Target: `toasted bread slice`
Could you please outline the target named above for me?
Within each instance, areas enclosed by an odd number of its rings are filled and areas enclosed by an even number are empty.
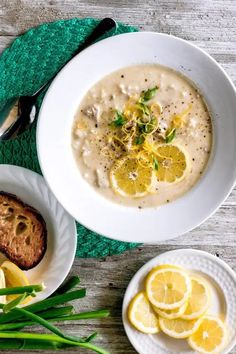
[[[14,195],[0,191],[0,251],[6,255],[9,260],[10,260],[23,270],[31,269],[39,263],[45,254],[47,246],[47,233],[46,224],[40,213],[32,207],[26,204]]]

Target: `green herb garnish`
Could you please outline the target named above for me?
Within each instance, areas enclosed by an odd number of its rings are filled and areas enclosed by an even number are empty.
[[[142,92],[139,100],[139,103],[144,103],[152,99],[155,95],[158,89],[158,88],[156,85],[154,88],[146,90],[147,91]]]
[[[150,111],[148,106],[142,102],[137,102],[137,105],[138,107],[143,113],[144,114],[148,116],[150,115]]]
[[[116,111],[115,112],[115,118],[110,124],[110,126],[117,127],[123,126],[127,121],[122,112]]]
[[[154,170],[156,170],[157,172],[159,165],[158,161],[154,156],[153,161],[153,166]]]
[[[172,142],[176,135],[176,128],[174,128],[166,135],[165,142],[168,143]]]
[[[137,136],[135,141],[136,145],[139,145],[143,144],[144,140],[144,139],[143,135],[139,134],[141,135]]]

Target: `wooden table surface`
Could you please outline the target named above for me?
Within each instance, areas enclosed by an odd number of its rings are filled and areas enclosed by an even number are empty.
[[[0,51],[4,50],[14,38],[31,27],[47,22],[63,18],[82,17],[92,16],[98,18],[110,16],[125,23],[137,26],[140,30],[144,30],[170,33],[190,41],[211,54],[223,67],[236,84],[236,0],[171,0],[167,1],[147,0],[29,0],[0,0]],[[82,284],[88,288],[88,296],[83,300],[77,302],[77,309],[86,309],[109,308],[113,314],[110,318],[102,321],[85,321],[78,324],[64,324],[59,327],[71,334],[85,334],[94,330],[98,331],[100,335],[96,342],[106,348],[113,354],[132,354],[136,353],[127,339],[122,326],[121,313],[122,300],[127,284],[136,271],[147,261],[153,257],[165,251],[181,248],[192,248],[204,250],[216,255],[227,262],[236,271],[236,190],[234,190],[219,210],[207,221],[201,226],[177,239],[155,245],[143,246],[119,256],[107,257],[103,259],[76,259],[70,274],[79,274],[82,279]],[[84,354],[83,350],[77,351]],[[236,353],[235,349],[230,353]]]

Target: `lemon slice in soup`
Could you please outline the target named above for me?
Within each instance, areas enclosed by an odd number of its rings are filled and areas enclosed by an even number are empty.
[[[111,185],[114,191],[122,196],[127,197],[131,197],[135,198],[142,197],[150,193],[150,189],[152,184],[154,173],[152,168],[147,160],[138,157],[136,155],[132,156],[126,156],[118,160],[112,167],[110,174],[110,179]]]
[[[187,170],[187,160],[185,155],[183,151],[177,146],[168,144],[169,145],[163,145],[159,146],[156,150],[158,157],[158,169],[156,172],[156,174],[158,181],[172,183],[177,181],[183,178]]]

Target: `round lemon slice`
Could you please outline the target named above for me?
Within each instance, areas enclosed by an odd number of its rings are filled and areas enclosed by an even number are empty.
[[[169,144],[161,145],[161,146],[157,147],[156,152],[158,156],[158,169],[156,172],[156,174],[158,181],[172,183],[178,181],[184,177],[187,170],[187,160],[185,155],[183,151],[177,146]]]
[[[2,263],[1,268],[3,270],[5,277],[6,283],[6,287],[14,287],[25,286],[29,285],[29,282],[25,274],[18,266],[13,263],[9,261],[6,261]],[[17,297],[19,296],[17,295],[7,295],[6,299],[8,303],[10,301],[11,301]],[[28,297],[21,303],[26,303],[30,301],[32,297]]]
[[[189,297],[191,290],[191,281],[189,277],[185,271],[181,269],[175,268],[169,268],[159,269],[154,268],[148,275],[146,281],[146,291],[149,301],[155,306],[161,309],[166,310],[171,310],[176,309],[184,305],[187,301]]]
[[[124,197],[130,197],[137,198],[142,197],[148,194],[152,184],[153,176],[153,170],[145,159],[141,160],[135,156],[127,156],[118,160],[112,167],[110,173],[110,179],[111,185],[114,191]]]
[[[162,310],[155,306],[153,306],[154,311],[161,317],[168,319],[175,319],[181,317],[185,311],[187,307],[188,303],[186,302],[185,304],[180,307],[176,309],[170,310]]]
[[[226,344],[227,338],[227,331],[225,326],[223,322],[219,318],[212,316],[206,316],[202,321],[198,329],[188,340],[189,344],[193,350],[204,354],[208,353],[215,354],[221,353],[223,349]]]
[[[151,270],[154,271],[152,270],[168,269],[178,269],[184,271],[185,271],[185,268],[182,267],[177,265],[171,264],[161,264],[156,266]]]
[[[167,319],[160,317],[159,320],[159,324],[162,331],[169,336],[173,338],[182,339],[187,338],[194,334],[198,329],[201,324],[202,320],[202,318],[195,320],[187,321],[189,320],[179,319]]]
[[[181,316],[181,318],[188,320],[190,320],[198,318],[202,316],[202,315],[206,313],[210,305],[210,292],[208,286],[204,280],[199,277],[191,277],[191,283],[192,287],[191,294],[188,300],[188,305],[185,311]]]
[[[128,318],[130,322],[135,328],[143,333],[150,334],[154,334],[159,332],[159,330],[158,319],[153,310],[144,292],[139,292],[132,300],[130,303],[128,310]]]

